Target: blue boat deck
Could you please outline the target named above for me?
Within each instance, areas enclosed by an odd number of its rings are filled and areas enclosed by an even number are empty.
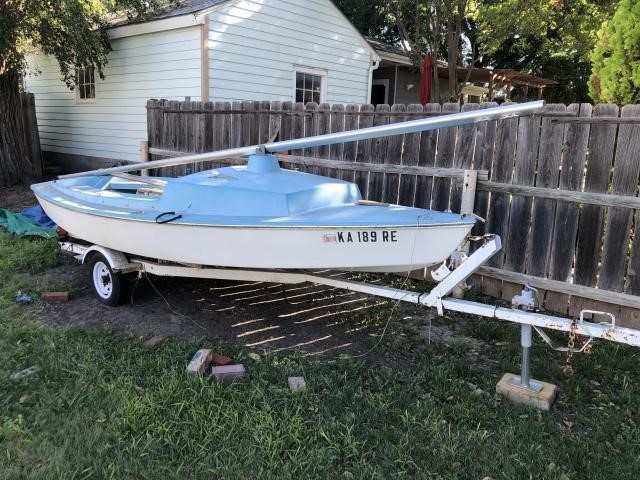
[[[142,221],[155,221],[159,213],[172,212],[183,216],[172,223],[208,225],[302,227],[323,227],[424,226],[472,224],[474,219],[456,214],[392,205],[363,205],[358,187],[350,182],[294,171],[280,169],[274,156],[251,156],[247,166],[222,168],[197,173],[178,178],[153,178],[156,184],[160,180],[164,185],[151,185],[144,181],[111,177],[84,177],[44,183],[32,186],[37,195],[68,208],[94,215],[124,218]]]

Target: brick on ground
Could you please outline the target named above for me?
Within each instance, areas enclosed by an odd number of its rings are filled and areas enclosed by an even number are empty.
[[[150,350],[156,349],[158,347],[166,341],[166,336],[162,336],[161,335],[157,336],[154,336],[144,342],[144,347]]]
[[[306,388],[306,384],[304,378],[302,377],[289,377],[288,380],[289,387],[292,392],[296,393],[302,391]]]
[[[42,300],[49,302],[67,302],[69,299],[69,292],[43,292],[41,296]]]
[[[233,359],[227,356],[214,352],[213,351],[211,361],[213,365],[218,366],[223,366],[230,365],[235,363]]]
[[[186,371],[191,374],[198,374],[204,372],[208,368],[211,363],[213,351],[209,349],[199,349],[195,354],[187,366]]]
[[[230,383],[243,377],[245,373],[245,367],[241,364],[233,364],[235,365],[217,366],[212,367],[211,374],[212,379],[218,382]]]

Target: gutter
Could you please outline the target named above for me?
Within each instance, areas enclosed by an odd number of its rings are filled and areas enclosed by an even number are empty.
[[[184,15],[157,20],[114,27],[108,30],[108,36],[110,40],[158,32],[194,26],[199,25],[203,25],[206,21],[207,16],[198,16],[191,14]]]

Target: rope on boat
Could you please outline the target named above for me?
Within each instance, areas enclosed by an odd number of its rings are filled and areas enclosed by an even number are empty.
[[[162,224],[169,223],[178,219],[182,218],[182,214],[177,214],[176,216],[176,212],[172,211],[168,212],[165,212],[158,215],[155,220],[157,224]],[[168,215],[173,215],[173,217],[163,220],[159,220],[163,217]]]

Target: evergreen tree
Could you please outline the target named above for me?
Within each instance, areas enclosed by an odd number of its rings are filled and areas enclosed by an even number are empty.
[[[591,56],[592,66],[592,72],[589,84],[589,93],[595,101],[623,104],[640,102],[640,2],[636,0],[622,0],[619,5],[612,19],[603,23],[598,35],[598,40]]]

